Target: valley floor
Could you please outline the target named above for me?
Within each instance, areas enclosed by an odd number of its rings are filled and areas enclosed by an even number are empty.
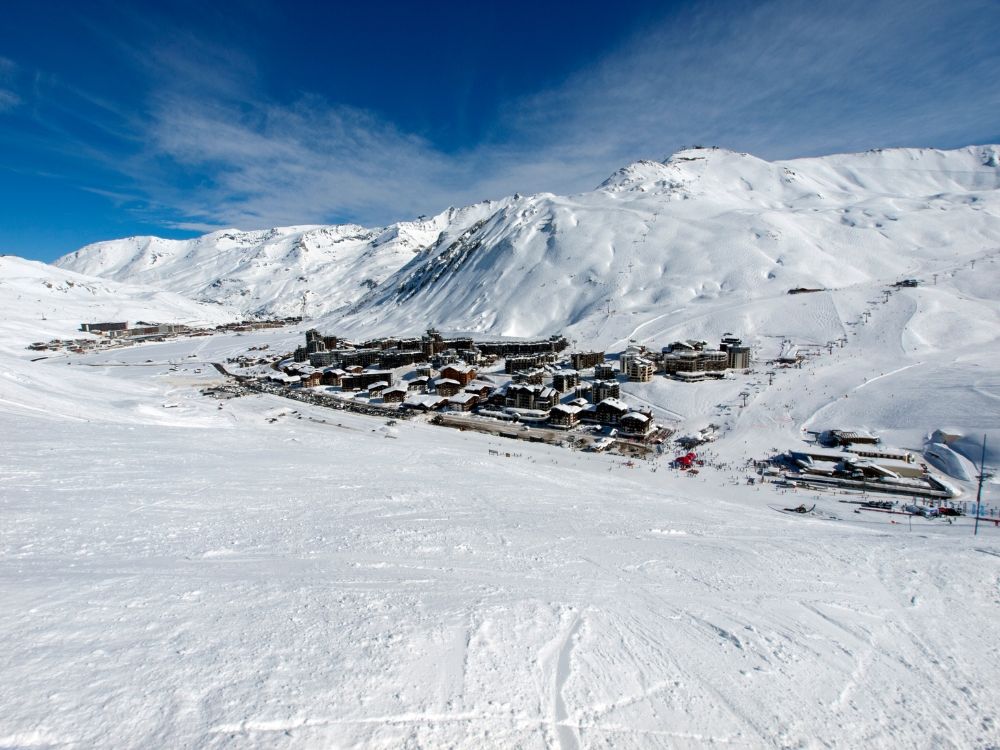
[[[121,418],[99,419],[81,394],[77,418],[10,408],[2,412],[0,611],[0,747],[845,747],[991,747],[999,744],[997,663],[1000,656],[1000,529],[920,520],[904,524],[855,514],[833,496],[817,502],[840,520],[794,517],[773,511],[816,497],[745,485],[739,459],[766,450],[774,439],[738,422],[717,448],[719,465],[693,477],[650,463],[491,438],[409,422],[389,428],[379,419],[318,409],[266,395],[216,402],[194,388],[218,377],[196,357],[221,357],[234,338],[219,338],[173,373],[164,364],[181,356],[166,345],[129,352],[131,367],[96,367],[109,391],[89,397],[116,408]],[[83,364],[46,366],[50,377]]]

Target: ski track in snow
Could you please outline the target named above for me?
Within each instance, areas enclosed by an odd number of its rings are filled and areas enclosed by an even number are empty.
[[[678,162],[632,164],[593,194],[506,199],[384,229],[301,227],[272,232],[218,233],[187,242],[139,239],[100,244],[64,265],[219,295],[215,305],[0,257],[0,579],[0,674],[0,747],[397,748],[996,747],[1000,604],[1000,527],[936,521],[854,513],[834,495],[748,484],[744,462],[802,444],[803,428],[856,427],[878,430],[889,444],[918,450],[937,427],[1000,439],[996,199],[980,149],[872,153],[772,164],[729,152],[688,151]],[[670,450],[647,463],[401,421],[387,437],[384,421],[263,395],[216,402],[199,391],[225,379],[209,365],[261,345],[288,352],[314,324],[331,333],[413,332],[447,323],[548,334],[557,323],[585,349],[639,338],[653,346],[733,332],[756,344],[761,364],[719,382],[622,383],[624,398],[672,416],[679,435],[716,423],[720,439],[698,450],[709,463],[696,476],[669,469]],[[277,331],[213,336],[29,363],[24,346],[33,340],[72,336],[81,319],[154,319],[226,323],[240,310],[284,304],[354,312]],[[395,285],[449,253],[463,262],[398,305]],[[797,369],[765,366],[785,342],[814,351]],[[817,505],[817,519],[772,512],[801,502]],[[889,285],[917,271],[936,280],[902,291]],[[908,165],[936,168],[857,171],[858,164]],[[788,296],[795,285],[823,286],[824,292]],[[320,277],[336,261],[344,275],[333,283]]]
[[[817,741],[882,746],[984,743],[992,730],[977,719],[979,702],[996,694],[988,654],[995,652],[987,624],[1000,610],[997,566],[985,527],[975,548],[960,526],[905,527],[783,518],[766,507],[774,495],[724,483],[725,470],[707,469],[697,478],[534,444],[517,444],[514,459],[489,456],[489,448],[511,449],[510,442],[403,422],[394,441],[383,438],[379,420],[338,412],[335,425],[322,410],[268,396],[224,402],[225,422],[217,422],[218,403],[199,395],[193,360],[163,381],[148,367],[64,368],[69,382],[111,378],[125,390],[150,380],[169,393],[184,418],[171,424],[47,421],[22,413],[3,413],[6,461],[0,586],[11,600],[0,621],[8,646],[0,695],[0,733],[14,745],[179,745],[208,747],[401,746],[601,747],[613,744],[674,747],[806,745]],[[99,356],[119,364],[184,362],[180,341]],[[931,739],[912,724],[913,694],[929,688],[943,698]],[[197,361],[213,361],[236,340],[211,338]],[[946,615],[967,636],[956,642],[939,624]],[[763,441],[797,426],[781,423]],[[102,406],[100,392],[80,406]],[[794,719],[782,708],[798,700]]]

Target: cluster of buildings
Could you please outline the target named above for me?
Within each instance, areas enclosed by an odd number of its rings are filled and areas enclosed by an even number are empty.
[[[301,322],[301,317],[289,317],[280,319],[241,321],[220,325],[210,329],[194,328],[186,325],[169,323],[165,324],[139,321],[131,325],[126,321],[81,323],[79,330],[98,338],[55,339],[45,342],[34,342],[27,348],[34,351],[52,351],[67,350],[80,354],[90,351],[130,345],[135,343],[163,341],[174,336],[209,336],[216,333],[231,332],[244,332],[272,328],[279,328]]]
[[[621,381],[649,382],[658,372],[684,381],[723,376],[727,370],[749,368],[752,350],[731,334],[724,335],[717,349],[700,340],[677,341],[657,352],[633,343],[620,356],[618,368],[608,361],[604,351],[579,351],[563,354],[569,343],[561,334],[530,341],[477,341],[468,336],[446,337],[433,328],[420,337],[387,337],[356,343],[312,329],[306,333],[305,342],[267,379],[289,386],[337,388],[337,397],[361,404],[397,405],[400,410],[471,412],[487,417],[566,430],[588,423],[614,429],[619,437],[646,442],[659,431],[650,411],[629,406],[622,398]]]
[[[36,342],[29,345],[28,349],[35,351],[51,351],[66,350],[80,354],[90,351],[128,345],[144,341],[161,341],[176,335],[195,335],[196,330],[182,324],[160,324],[139,322],[131,326],[126,322],[114,322],[81,323],[80,332],[98,335],[98,338],[56,339],[46,342]]]
[[[325,336],[314,329],[307,332],[305,345],[295,350],[293,357],[296,362],[308,362],[314,367],[376,366],[387,369],[401,367],[425,362],[437,367],[459,362],[475,365],[490,364],[500,358],[518,362],[518,369],[556,361],[558,354],[569,345],[564,336],[555,335],[546,339],[531,341],[478,341],[466,336],[446,338],[435,329],[430,329],[420,338],[385,337],[355,344],[336,336]]]
[[[419,411],[476,412],[482,416],[567,430],[585,424],[608,426],[624,439],[647,440],[657,429],[650,411],[632,408],[622,400],[618,372],[606,359],[604,351],[578,352],[559,357],[569,342],[560,335],[529,341],[475,341],[467,337],[446,338],[432,328],[419,338],[382,338],[357,344],[313,330],[307,331],[305,345],[297,348],[290,361],[282,362],[280,371],[268,376],[269,380],[291,386],[339,388],[341,397],[364,403],[398,404],[398,408]],[[580,371],[593,369],[593,377],[584,378]],[[504,359],[502,376],[499,371],[498,359]],[[491,374],[483,374],[483,367],[492,367]]]
[[[746,370],[752,365],[752,350],[750,346],[744,345],[740,339],[727,333],[722,338],[718,348],[710,348],[707,341],[695,340],[676,341],[656,352],[632,343],[621,356],[621,372],[632,382],[649,382],[656,373],[661,373],[674,379],[689,382],[724,377],[727,370]]]

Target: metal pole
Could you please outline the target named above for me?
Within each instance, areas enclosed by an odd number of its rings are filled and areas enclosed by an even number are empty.
[[[978,535],[978,529],[981,506],[981,498],[983,482],[985,477],[985,468],[984,468],[986,444],[986,436],[984,433],[982,449],[977,495],[976,516],[974,530],[974,535]]]

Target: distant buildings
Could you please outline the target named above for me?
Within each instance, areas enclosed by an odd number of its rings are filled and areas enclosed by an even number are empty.
[[[574,352],[560,361],[559,354],[568,344],[561,335],[530,341],[475,341],[468,337],[447,338],[433,328],[419,338],[388,337],[355,343],[310,329],[281,376],[270,376],[273,381],[289,387],[317,389],[310,398],[341,400],[352,409],[383,408],[424,411],[477,412],[500,422],[514,422],[568,430],[583,422],[613,427],[624,440],[646,443],[657,430],[650,412],[632,409],[622,398],[619,374],[634,382],[649,382],[656,372],[660,356],[634,344],[620,358],[620,369],[607,362],[604,351]],[[509,379],[498,387],[479,371],[500,357],[504,358],[503,368]],[[316,386],[339,387],[342,392],[357,392],[357,396],[326,394]],[[584,380],[581,370],[593,368],[594,378]],[[394,381],[403,367],[410,367],[397,386]]]
[[[605,352],[601,351],[593,351],[589,352],[575,352],[570,354],[570,362],[575,370],[584,370],[602,364],[605,360]]]
[[[739,338],[727,334],[723,337],[718,349],[708,348],[707,342],[694,340],[677,341],[663,348],[661,359],[662,369],[665,374],[679,380],[691,381],[723,377],[727,369],[748,369],[752,362],[752,349],[748,346],[743,345]]]
[[[476,341],[468,336],[446,337],[432,328],[419,338],[388,337],[370,340],[355,344],[335,336],[325,336],[315,329],[306,332],[305,344],[295,350],[293,357],[296,362],[309,362],[315,367],[334,366],[344,368],[351,365],[369,366],[374,365],[386,370],[427,361],[442,367],[446,365],[463,363],[468,366],[499,357],[508,357],[508,366],[515,367],[508,372],[531,368],[554,361],[557,354],[568,346],[568,341],[558,334],[545,339],[525,341]]]

